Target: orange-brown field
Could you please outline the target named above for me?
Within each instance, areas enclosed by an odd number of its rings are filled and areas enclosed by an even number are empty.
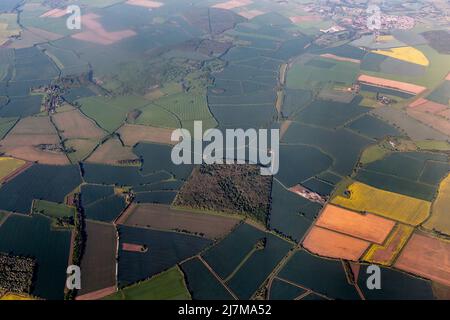
[[[397,81],[376,77],[365,75],[360,75],[358,79],[360,82],[372,85],[393,89],[399,90],[407,92],[414,94],[419,94],[426,90],[426,87],[421,86],[413,84]]]
[[[50,17],[53,18],[59,18],[65,16],[67,13],[67,11],[62,9],[55,8],[55,9],[50,10],[44,13],[39,17],[44,18]]]
[[[326,53],[328,54],[322,54],[319,56],[326,58],[338,61],[350,62],[358,64],[362,63],[361,62],[361,61],[357,59],[348,58],[339,56],[332,54]]]
[[[112,138],[107,141],[101,145],[87,158],[86,162],[109,164],[113,165],[117,164],[121,161],[130,160],[137,160],[138,158],[132,151],[131,147],[123,146],[119,139],[115,138]]]
[[[239,15],[247,19],[252,19],[257,16],[265,14],[265,12],[264,11],[256,10],[243,10],[238,13]]]
[[[418,233],[415,232],[401,253],[395,264],[395,267],[402,270],[413,273],[440,283],[450,286],[450,242],[427,235]]]
[[[53,145],[57,146],[60,144],[60,140],[55,129],[51,123],[49,117],[30,117],[20,120],[16,125],[0,143],[0,151],[9,156],[24,160],[46,164],[60,165],[69,164],[69,160],[63,152],[54,152],[43,150],[39,146],[45,145]]]
[[[450,120],[450,107],[449,109],[439,112],[438,115],[443,117],[449,120]]]
[[[91,13],[82,16],[83,27],[89,30],[85,31],[72,35],[73,38],[84,41],[96,43],[96,44],[109,45],[113,44],[122,40],[136,35],[136,32],[130,29],[120,31],[110,32],[106,31],[103,26],[98,20],[101,16]]]
[[[161,7],[163,4],[163,3],[155,1],[145,0],[130,0],[126,1],[126,4],[143,7],[152,9]]]
[[[251,0],[232,0],[225,2],[214,5],[213,8],[224,9],[232,9],[248,5],[253,3],[253,1]]]
[[[171,135],[173,131],[172,129],[154,127],[139,125],[124,124],[117,132],[119,133],[122,140],[126,146],[133,146],[139,142],[153,142],[165,144],[174,144],[176,143],[171,141]]]
[[[306,237],[303,242],[303,247],[315,254],[326,257],[357,261],[369,247],[370,243],[366,241],[352,237],[319,227],[313,226]]]
[[[388,266],[392,264],[399,253],[414,230],[413,227],[401,224],[398,224],[393,231],[389,237],[384,245],[373,244],[369,249],[365,255],[364,260],[369,262],[376,263]]]
[[[52,116],[53,121],[64,138],[70,139],[74,138],[87,139],[99,139],[105,136],[106,134],[103,130],[98,127],[94,122],[82,114],[76,109],[72,110],[58,113]]]
[[[101,299],[114,293],[117,292],[117,287],[115,286],[111,286],[113,287],[110,287],[99,290],[85,294],[81,295],[76,296],[76,300],[96,300]]]
[[[448,106],[438,103],[422,98],[420,98],[409,105],[409,108],[411,108],[416,111],[425,112],[434,114],[439,113],[445,110],[449,109]]]
[[[304,22],[309,22],[320,21],[322,20],[320,16],[314,15],[307,15],[303,16],[293,16],[289,18],[293,24],[300,24]]]
[[[124,218],[117,222],[130,226],[147,227],[164,230],[184,230],[191,233],[203,236],[207,238],[214,239],[220,238],[226,235],[235,227],[239,220],[233,218],[200,213],[196,213],[173,209],[170,206],[154,204],[140,204],[129,208],[124,215]]]
[[[143,245],[137,244],[126,243],[122,243],[122,249],[123,251],[134,252],[145,252],[146,250],[146,249]]]
[[[395,225],[395,222],[372,214],[361,214],[332,205],[327,205],[318,219],[316,223],[317,226],[329,229],[352,236],[368,241],[380,244],[383,243]]]

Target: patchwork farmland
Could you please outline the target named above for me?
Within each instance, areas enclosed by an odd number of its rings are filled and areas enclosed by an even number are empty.
[[[0,270],[0,299],[137,300],[358,300],[449,299],[450,285],[449,257],[450,145],[450,57],[448,24],[440,1],[384,2],[382,12],[397,12],[374,34],[360,20],[365,17],[360,5],[348,0],[331,5],[321,1],[181,0],[77,0],[70,3],[82,5],[82,30],[66,28],[67,14],[65,1],[5,0],[0,2]],[[279,170],[274,176],[260,175],[261,163],[223,164],[174,164],[173,130],[182,128],[194,133],[194,121],[202,121],[203,129],[280,129]],[[65,288],[67,265],[78,264],[82,272],[80,291]],[[379,265],[383,279],[383,290],[369,290],[366,285],[369,265]],[[198,150],[190,149],[183,156],[192,156]],[[12,270],[13,263],[27,268]]]

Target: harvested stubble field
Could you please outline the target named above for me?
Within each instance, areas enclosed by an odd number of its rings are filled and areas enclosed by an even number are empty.
[[[36,161],[45,164],[62,165],[70,163],[65,154],[61,152],[51,152],[42,150],[39,146],[42,145],[59,145],[60,140],[55,129],[51,123],[49,117],[30,117],[20,120],[18,123],[0,143],[0,151],[10,156],[29,161]]]
[[[354,261],[358,261],[358,260],[368,248],[371,244],[369,242],[319,227],[314,226],[303,241],[303,247],[309,251],[320,256]]]
[[[98,127],[92,120],[81,114],[78,110],[74,109],[74,110],[63,112],[59,112],[52,116],[53,121],[64,138],[69,139],[77,138],[82,139],[99,139],[105,136],[106,134],[103,130]]]
[[[401,253],[395,264],[396,268],[422,276],[445,285],[450,286],[450,242],[445,240],[415,232]]]
[[[121,223],[129,226],[146,227],[164,230],[171,230],[185,232],[206,237],[212,239],[222,238],[232,230],[240,220],[222,216],[191,212],[173,209],[169,206],[153,204],[141,204],[129,208],[129,211],[124,214],[124,219]]]
[[[375,188],[359,182],[355,182],[348,187],[349,197],[342,195],[338,195],[332,199],[332,203],[353,210],[361,212],[368,212],[380,215],[390,219],[396,220],[407,224],[418,225],[424,221],[428,217],[431,206],[430,202],[391,192]]]
[[[316,226],[326,228],[358,238],[368,241],[380,244],[384,242],[384,241],[391,231],[395,224],[393,220],[388,220],[372,214],[364,214],[358,213],[332,205],[327,205],[326,207],[316,222]]]
[[[172,129],[163,128],[140,125],[136,125],[126,124],[117,131],[126,146],[133,146],[140,142],[150,142],[166,144],[175,144],[176,142],[171,142],[171,135],[173,131]]]

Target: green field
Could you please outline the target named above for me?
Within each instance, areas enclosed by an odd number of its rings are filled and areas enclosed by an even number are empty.
[[[116,293],[105,298],[105,300],[190,300],[191,298],[190,294],[186,287],[183,274],[178,267],[174,267],[157,275],[148,280],[140,282],[129,287],[122,289]]]
[[[76,101],[81,105],[81,111],[89,117],[98,123],[99,126],[109,132],[113,132],[119,128],[125,121],[127,113],[131,111],[143,107],[150,102],[139,96],[124,96],[113,98],[100,97],[97,96],[84,98]]]
[[[359,65],[351,62],[335,62],[335,65],[329,68],[320,68],[315,66],[307,65],[307,63],[297,62],[290,69],[287,74],[287,86],[292,89],[312,89],[318,86],[322,86],[326,83],[331,82],[335,82],[351,86],[351,84],[355,82],[359,71]],[[317,61],[322,61],[329,62],[327,59],[317,59]]]
[[[38,213],[54,218],[60,218],[73,217],[76,211],[74,207],[69,207],[63,204],[42,200],[34,200],[33,202],[32,213]]]

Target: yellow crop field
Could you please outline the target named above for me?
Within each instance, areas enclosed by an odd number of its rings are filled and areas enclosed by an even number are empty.
[[[449,174],[441,183],[439,189],[438,194],[434,203],[432,207],[432,213],[429,219],[423,225],[426,229],[433,230],[450,235],[450,178]]]
[[[374,213],[406,224],[414,225],[418,225],[427,219],[431,207],[431,203],[426,201],[403,195],[375,188],[359,182],[355,182],[348,187],[349,197],[342,195],[337,195],[332,201],[332,203],[350,209],[357,211]]]
[[[23,294],[8,293],[0,297],[0,300],[36,300],[31,297],[24,294]]]
[[[0,157],[0,180],[1,180],[19,168],[25,164],[25,161],[9,157]]]
[[[411,235],[414,230],[414,228],[410,226],[402,224],[398,224],[392,231],[390,235],[387,239],[384,245],[372,244],[362,259],[368,262],[375,263],[388,266],[392,265],[395,259]]]
[[[383,55],[397,59],[408,62],[424,66],[428,66],[429,62],[428,58],[419,50],[413,47],[403,47],[393,48],[386,50],[373,50],[372,53]]]

